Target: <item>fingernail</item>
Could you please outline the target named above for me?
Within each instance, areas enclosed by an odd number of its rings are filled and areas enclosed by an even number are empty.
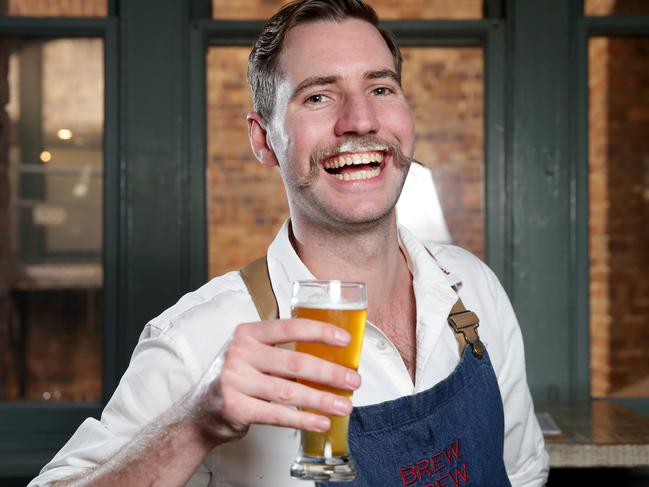
[[[346,373],[346,377],[345,377],[347,384],[351,386],[352,387],[357,388],[360,384],[360,377],[358,373],[350,371]]]
[[[335,338],[339,343],[347,345],[351,340],[351,337],[349,333],[339,328],[337,328],[335,332]]]
[[[352,408],[351,407],[349,401],[341,398],[336,398],[334,401],[334,407],[336,411],[342,414],[346,415],[350,413]]]
[[[321,418],[316,419],[314,423],[315,429],[322,432],[326,431],[330,428],[330,424],[329,419],[324,417],[319,417]]]

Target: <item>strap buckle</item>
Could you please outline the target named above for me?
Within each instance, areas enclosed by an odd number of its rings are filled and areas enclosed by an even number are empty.
[[[477,332],[477,328],[479,327],[479,320],[476,314],[468,310],[463,310],[458,312],[450,313],[448,317],[448,322],[455,332],[456,333],[461,333],[467,343],[472,344],[472,353],[479,359],[483,359],[486,349],[484,345],[481,341]]]

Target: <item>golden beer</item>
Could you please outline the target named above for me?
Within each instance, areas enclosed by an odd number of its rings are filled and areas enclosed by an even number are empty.
[[[355,370],[358,368],[367,312],[367,291],[364,283],[332,280],[330,281],[294,281],[291,301],[293,317],[328,322],[345,330],[351,335],[351,341],[347,346],[341,347],[312,342],[297,342],[294,349]],[[323,481],[343,481],[356,479],[357,471],[350,453],[348,441],[349,416],[329,416],[331,424],[330,429],[323,433],[302,431],[300,450],[290,472],[292,477],[308,480]],[[351,399],[352,391],[333,388],[308,381],[298,380],[302,383],[310,387],[343,396]],[[309,410],[309,412],[322,415],[321,411]]]
[[[327,309],[303,307],[298,306],[293,308],[292,317],[304,318],[331,323],[346,330],[351,336],[351,341],[347,346],[343,347],[330,346],[319,343],[311,343],[305,342],[297,343],[295,349],[301,352],[310,354],[331,362],[356,370],[360,359],[361,347],[367,313],[367,309]],[[302,435],[303,454],[314,457],[349,456],[349,450],[347,437],[349,417],[333,416],[328,416],[331,422],[330,429],[323,433],[304,431]],[[311,387],[321,390],[344,396],[351,400],[352,395],[351,391],[332,388],[306,381],[298,381]],[[317,411],[309,411],[318,414],[323,414]]]

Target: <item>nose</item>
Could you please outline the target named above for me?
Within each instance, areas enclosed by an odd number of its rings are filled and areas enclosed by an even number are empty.
[[[334,129],[337,136],[352,135],[359,135],[376,134],[379,130],[380,126],[376,111],[371,99],[363,94],[346,95],[343,105],[341,106],[337,121]]]

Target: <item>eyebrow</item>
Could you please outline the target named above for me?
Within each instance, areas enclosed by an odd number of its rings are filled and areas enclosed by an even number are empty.
[[[290,98],[292,101],[305,91],[313,87],[330,85],[340,80],[340,76],[316,76],[307,78],[300,83],[293,92]],[[382,79],[386,78],[390,79],[401,86],[401,79],[394,70],[389,69],[370,70],[363,74],[363,79],[370,80]]]
[[[401,87],[401,79],[394,70],[388,69],[377,70],[369,71],[364,74],[364,79],[374,80],[377,79],[382,79],[386,78],[390,79],[396,83]]]
[[[293,92],[290,99],[293,100],[299,96],[300,94],[309,89],[316,86],[324,86],[329,85],[334,83],[341,78],[337,76],[318,76],[316,77],[311,77],[307,78],[300,83]]]

